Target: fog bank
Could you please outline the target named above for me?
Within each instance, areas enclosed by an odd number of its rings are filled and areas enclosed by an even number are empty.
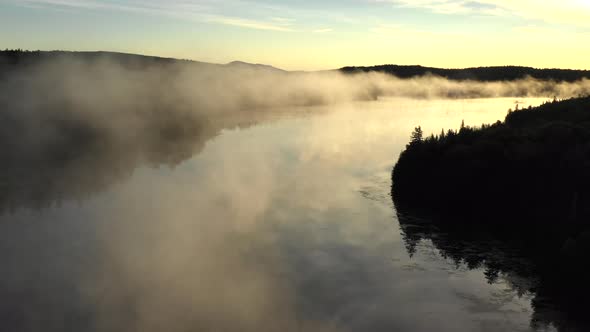
[[[85,187],[101,188],[129,174],[141,163],[173,166],[199,152],[207,141],[222,129],[246,123],[251,124],[264,119],[264,114],[276,114],[280,109],[376,100],[382,97],[404,97],[420,99],[461,98],[528,97],[536,96],[565,98],[590,93],[590,81],[584,80],[572,83],[543,81],[530,79],[508,82],[485,83],[470,81],[452,81],[433,76],[402,80],[386,74],[374,73],[343,74],[337,71],[317,72],[286,72],[269,67],[244,64],[216,65],[183,61],[150,62],[140,57],[131,56],[125,61],[108,54],[88,58],[71,54],[51,57],[24,65],[4,66],[0,76],[0,146],[3,189],[0,199],[0,208],[14,209],[34,196],[38,206],[46,206],[54,201],[91,193]],[[67,183],[60,180],[66,177],[76,179]],[[83,177],[93,173],[101,176]],[[74,172],[82,167],[86,172]]]
[[[478,325],[463,311],[468,302],[456,299],[449,289],[449,279],[474,293],[488,284],[448,277],[444,263],[425,273],[407,271],[410,261],[402,244],[388,197],[391,158],[407,143],[407,135],[417,120],[427,128],[458,126],[463,118],[467,124],[492,121],[506,112],[494,110],[512,105],[513,99],[439,101],[400,99],[371,103],[343,103],[332,107],[294,108],[313,112],[325,109],[336,109],[332,113],[256,126],[247,130],[227,130],[213,139],[222,129],[267,120],[263,115],[281,113],[278,108],[201,110],[188,108],[164,108],[161,101],[140,90],[134,96],[152,101],[153,106],[141,99],[132,108],[133,102],[93,97],[99,105],[86,109],[67,106],[33,109],[19,120],[23,128],[29,128],[30,144],[11,139],[24,148],[11,152],[13,169],[2,182],[2,194],[27,206],[27,200],[45,202],[61,194],[63,205],[34,211],[25,208],[0,216],[0,257],[7,271],[0,279],[0,327],[12,331],[181,331],[300,331],[311,332],[457,330],[453,324],[474,332]],[[43,140],[35,138],[35,128],[54,128]],[[33,126],[34,116],[47,111],[41,126]],[[489,320],[506,322],[505,313],[485,316]],[[85,93],[91,96],[113,87],[102,85]],[[70,203],[71,198],[83,200],[83,204]],[[177,168],[141,167],[163,165]],[[80,81],[98,79],[89,75]]]

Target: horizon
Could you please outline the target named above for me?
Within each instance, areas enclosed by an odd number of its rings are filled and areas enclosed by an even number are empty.
[[[223,63],[209,62],[197,59],[169,57],[153,54],[148,54],[134,53],[106,50],[73,50],[51,49],[13,49],[7,48],[5,49],[0,49],[0,52],[12,51],[29,52],[45,52],[50,53],[54,52],[73,53],[94,53],[117,54],[153,58],[168,59],[178,61],[186,61],[198,63],[203,63],[223,66],[235,63],[242,63],[247,65],[262,66],[267,66],[276,69],[288,72],[299,72],[334,71],[349,67],[352,68],[366,68],[386,66],[413,67],[417,67],[437,69],[448,70],[464,70],[478,68],[502,68],[513,67],[530,68],[538,70],[561,70],[584,71],[590,71],[590,69],[558,67],[536,67],[532,66],[508,64],[504,65],[482,65],[455,67],[443,67],[429,66],[421,64],[409,64],[387,63],[364,65],[351,64],[336,68],[332,68],[312,70],[294,69],[293,70],[275,66],[271,64],[245,61],[238,59]]]
[[[547,1],[540,5],[530,0],[513,1],[499,0],[357,0],[309,2],[283,0],[278,3],[266,0],[232,0],[228,1],[204,0],[171,1],[101,0],[0,0],[0,47],[44,50],[63,49],[81,51],[93,49],[135,54],[142,54],[214,63],[244,62],[266,64],[287,70],[326,70],[350,66],[370,66],[390,63],[441,68],[460,68],[515,65],[538,68],[565,68],[590,69],[587,59],[590,54],[590,45],[579,42],[590,36],[590,4],[579,0]],[[14,26],[24,27],[16,32]]]

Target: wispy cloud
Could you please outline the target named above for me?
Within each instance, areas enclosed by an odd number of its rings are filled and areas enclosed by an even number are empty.
[[[136,0],[122,1],[88,0],[13,0],[12,2],[19,5],[29,6],[33,6],[37,8],[56,9],[103,10],[123,11],[143,13],[167,15],[174,14],[195,14],[207,10],[209,7],[202,3],[196,2],[173,0],[164,2],[155,0],[138,1]]]
[[[286,32],[290,32],[295,31],[291,26],[291,24],[281,23],[275,23],[271,22],[232,17],[213,15],[207,15],[204,19],[205,22],[215,23],[239,27],[261,30],[265,30]]]
[[[331,28],[323,28],[319,29],[313,30],[314,33],[328,33],[333,31],[333,29]]]
[[[485,14],[496,15],[500,13],[502,9],[493,4],[475,1],[453,0],[373,0],[373,2],[382,3],[390,3],[399,7],[414,8],[422,8],[436,13],[445,14]]]
[[[272,17],[271,20],[277,22],[284,24],[290,24],[295,22],[295,19],[291,18],[277,17]]]
[[[116,7],[120,7],[118,5],[89,0],[23,0],[19,1],[11,1],[14,3],[26,6],[45,7],[66,7],[86,9],[98,9],[116,6]]]
[[[290,18],[276,17],[272,17],[268,19],[258,19],[247,17],[239,17],[217,14],[215,10],[214,1],[192,0],[173,0],[169,1],[149,0],[142,1],[132,0],[121,2],[98,0],[16,0],[12,3],[30,7],[61,10],[65,9],[80,10],[101,10],[122,11],[172,17],[209,23],[220,24],[250,29],[276,31],[284,32],[295,31],[293,27],[295,20]]]
[[[390,3],[398,7],[415,8],[420,8],[433,12],[443,14],[478,14],[502,16],[514,16],[522,18],[566,25],[584,26],[586,27],[590,26],[590,2],[585,0],[546,0],[542,1],[534,0],[479,0],[475,1],[457,0],[368,0],[372,2],[385,3]]]

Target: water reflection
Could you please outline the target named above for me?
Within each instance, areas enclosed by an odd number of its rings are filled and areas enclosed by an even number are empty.
[[[0,255],[5,273],[0,276],[0,319],[3,329],[14,331],[190,331],[211,330],[234,331],[488,331],[501,330],[528,331],[532,310],[528,293],[519,297],[506,282],[487,283],[480,270],[456,269],[453,263],[439,255],[435,247],[416,244],[413,257],[408,256],[388,195],[392,157],[399,153],[416,122],[431,131],[458,126],[463,118],[467,124],[493,121],[503,116],[513,100],[467,101],[422,101],[399,99],[376,103],[339,105],[338,111],[306,116],[286,117],[248,127],[235,127],[241,120],[212,124],[214,134],[202,136],[209,141],[187,139],[189,148],[163,155],[155,164],[175,164],[174,168],[150,166],[149,158],[142,157],[126,164],[131,173],[95,190],[79,203],[66,199],[59,205],[36,211],[34,203],[0,216]],[[72,170],[61,175],[82,173],[89,179],[100,174],[91,163],[72,163]],[[112,157],[98,164],[109,169]],[[191,157],[181,151],[200,152]]]
[[[0,210],[13,212],[20,208],[32,208],[36,209],[47,208],[55,204],[59,205],[66,200],[83,200],[129,177],[137,167],[145,164],[174,166],[190,157],[202,148],[206,139],[214,132],[203,132],[199,128],[196,135],[160,139],[153,145],[143,145],[136,141],[107,141],[97,146],[93,143],[81,143],[75,147],[70,146],[58,147],[64,151],[51,151],[57,153],[65,153],[56,161],[54,155],[46,154],[35,156],[35,160],[24,160],[19,156],[3,159],[2,176],[2,191],[0,195]]]
[[[55,205],[59,206],[65,202],[86,200],[118,183],[123,182],[131,177],[136,169],[146,166],[155,168],[164,167],[173,168],[201,152],[207,142],[215,137],[226,128],[247,128],[260,122],[287,116],[292,112],[284,110],[273,113],[265,112],[250,112],[227,114],[214,117],[205,117],[194,113],[175,110],[163,112],[141,112],[136,116],[141,116],[140,127],[131,127],[126,129],[125,135],[117,134],[106,128],[96,127],[89,123],[65,123],[64,119],[44,124],[53,131],[60,132],[60,137],[46,140],[42,137],[35,137],[33,143],[29,137],[12,136],[3,140],[0,146],[3,156],[0,166],[0,213],[9,212],[13,213],[22,208],[39,209],[49,208]],[[4,123],[3,126],[20,125],[17,123]]]
[[[401,204],[396,204],[396,213],[407,251],[410,255],[414,255],[421,246],[430,246],[436,250],[438,255],[453,262],[457,268],[464,268],[481,272],[489,284],[506,283],[510,291],[521,297],[530,295],[533,312],[531,316],[531,328],[535,330],[586,331],[590,328],[590,323],[586,315],[586,303],[588,295],[585,274],[576,266],[585,264],[578,260],[581,253],[563,256],[559,249],[549,245],[543,239],[549,239],[550,235],[543,236],[540,229],[529,229],[528,232],[505,226],[498,227],[476,220],[468,222],[457,222],[434,215],[424,215],[421,211],[407,209]],[[514,223],[523,222],[514,219]],[[505,216],[507,221],[511,216]]]

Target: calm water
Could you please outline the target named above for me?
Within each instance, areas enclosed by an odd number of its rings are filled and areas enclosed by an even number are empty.
[[[142,163],[123,163],[110,157],[98,163],[79,163],[39,181],[28,181],[38,175],[23,174],[23,188],[0,195],[2,206],[0,221],[0,257],[3,267],[0,276],[0,329],[8,331],[413,331],[530,331],[534,311],[530,303],[535,294],[518,292],[515,284],[532,282],[513,275],[501,275],[491,283],[485,278],[485,267],[469,266],[444,257],[430,240],[422,240],[409,249],[406,233],[400,226],[390,196],[390,172],[412,129],[419,124],[428,133],[465,125],[477,125],[503,119],[508,108],[514,108],[514,99],[431,101],[392,99],[369,103],[277,111],[269,115],[221,121],[217,135],[196,144],[200,147],[185,157],[167,156],[173,167]],[[523,104],[540,104],[544,99],[526,99]]]

